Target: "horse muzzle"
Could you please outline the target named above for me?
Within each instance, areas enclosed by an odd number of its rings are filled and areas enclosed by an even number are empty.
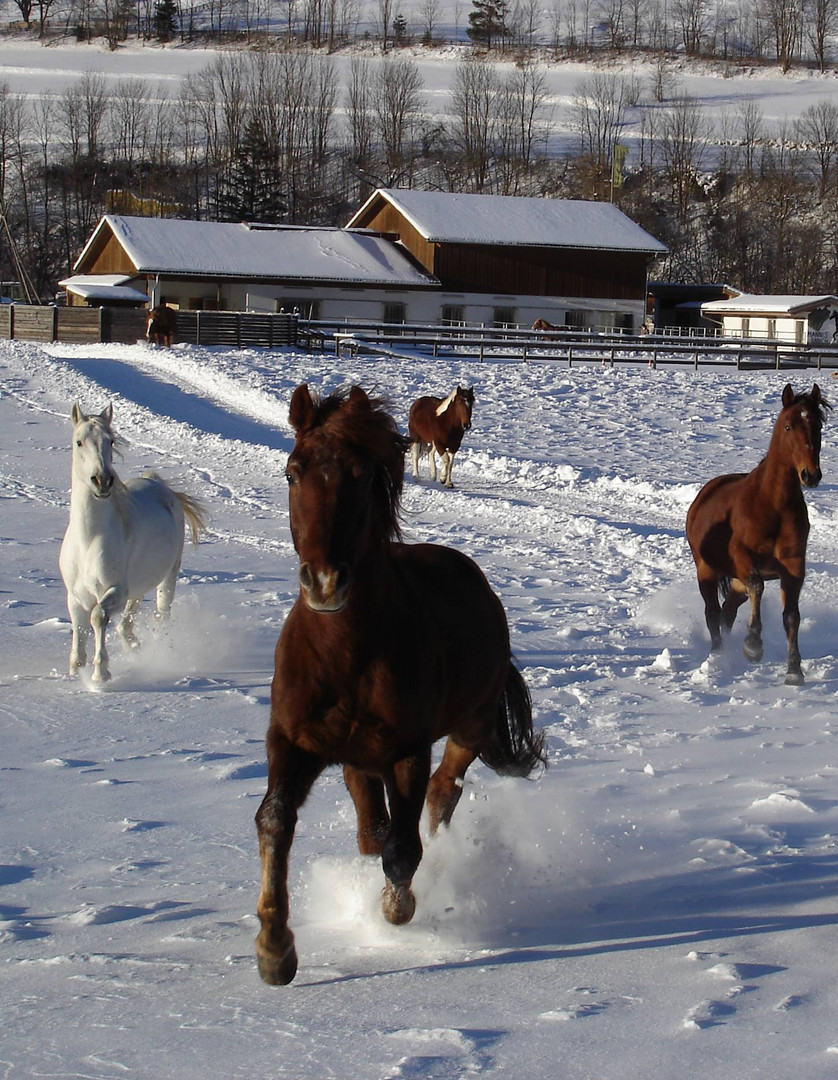
[[[348,599],[351,577],[348,565],[342,564],[335,570],[323,570],[315,571],[311,563],[305,562],[300,567],[299,576],[302,598],[309,609],[318,613],[335,613],[341,611]]]
[[[111,494],[113,489],[114,477],[110,474],[99,476],[95,474],[90,477],[90,481],[94,496],[99,499],[107,499]]]
[[[822,478],[822,472],[819,467],[813,470],[802,468],[799,473],[799,478],[802,485],[808,488],[814,488],[818,486]]]

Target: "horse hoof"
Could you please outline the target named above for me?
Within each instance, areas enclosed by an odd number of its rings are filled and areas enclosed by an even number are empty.
[[[256,938],[256,951],[258,968],[262,980],[267,984],[273,986],[282,986],[290,984],[296,975],[298,964],[298,959],[293,939],[281,955],[271,951],[261,945],[259,937]]]
[[[388,922],[394,925],[403,925],[409,923],[415,914],[416,904],[415,897],[409,886],[404,885],[398,886],[388,882],[382,894],[382,906],[384,915]]]
[[[784,680],[785,685],[794,686],[800,686],[804,684],[804,677],[801,671],[788,671]]]
[[[103,684],[111,680],[111,675],[108,669],[104,669],[102,670],[94,670],[91,676],[91,682],[95,684]]]
[[[750,661],[756,663],[761,661],[763,657],[763,648],[761,643],[751,644],[747,641],[746,641],[743,647],[743,651],[746,658]]]

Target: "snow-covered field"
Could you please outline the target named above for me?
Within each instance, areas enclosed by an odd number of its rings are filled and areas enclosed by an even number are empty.
[[[838,1076],[835,945],[838,938],[838,493],[834,429],[824,429],[823,484],[807,495],[812,523],[809,572],[801,603],[805,687],[784,687],[784,643],[776,585],[766,589],[764,663],[747,664],[739,624],[723,656],[708,664],[708,640],[682,527],[687,508],[702,481],[719,472],[754,466],[766,448],[786,376],[782,374],[352,359],[260,351],[103,345],[90,347],[1,342],[0,347],[0,632],[0,965],[1,1077],[273,1078],[367,1080],[496,1076],[574,1080]],[[259,869],[253,818],[265,789],[264,752],[273,643],[295,596],[296,564],[287,526],[284,463],[291,441],[286,408],[300,380],[323,392],[352,381],[388,396],[401,426],[415,396],[475,384],[474,425],[454,466],[454,491],[407,479],[404,498],[406,538],[455,545],[479,561],[507,608],[515,650],[549,741],[550,769],[537,781],[508,780],[474,766],[450,832],[429,843],[415,884],[420,908],[412,925],[394,929],[379,914],[380,866],[355,854],[353,817],[338,769],[325,773],[302,812],[292,856],[292,919],[301,958],[297,980],[281,990],[260,983],[252,954]],[[212,519],[208,539],[187,552],[171,621],[161,632],[140,621],[143,649],[126,656],[113,641],[113,680],[103,692],[66,675],[70,631],[57,561],[68,505],[72,401],[92,411],[113,400],[125,477],[152,466],[206,502]]]

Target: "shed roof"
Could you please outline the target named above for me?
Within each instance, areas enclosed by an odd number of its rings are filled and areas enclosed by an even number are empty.
[[[229,279],[318,281],[398,287],[425,287],[439,285],[437,279],[417,267],[399,245],[378,235],[335,228],[260,225],[109,215],[104,215],[73,268],[82,270],[88,263],[89,253],[97,248],[108,231],[113,234],[139,273],[216,277]]]
[[[369,219],[367,211],[379,200],[385,200],[400,212],[427,241],[490,245],[574,248],[640,252],[652,255],[664,254],[668,249],[611,203],[517,196],[467,194],[399,189],[377,189],[348,223],[347,228]]]
[[[745,314],[790,315],[803,314],[821,307],[838,306],[838,297],[831,295],[765,295],[744,293],[732,298],[705,302],[702,306],[702,312],[719,315],[728,314]]]

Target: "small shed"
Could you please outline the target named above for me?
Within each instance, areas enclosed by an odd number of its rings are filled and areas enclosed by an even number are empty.
[[[148,304],[149,298],[148,293],[132,284],[137,279],[121,274],[82,274],[63,279],[58,284],[67,291],[67,306],[110,307],[120,307],[137,308]]]
[[[702,305],[702,315],[719,326],[724,337],[773,340],[792,344],[829,343],[838,339],[838,297],[831,295],[762,295],[742,293],[729,299],[708,301]]]

